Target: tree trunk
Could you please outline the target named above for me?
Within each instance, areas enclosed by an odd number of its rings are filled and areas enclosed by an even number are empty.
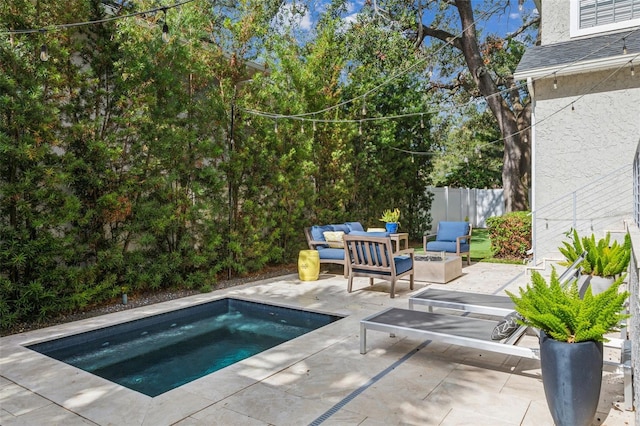
[[[496,118],[503,138],[504,148],[504,161],[502,175],[506,212],[527,210],[529,206],[528,199],[528,190],[530,183],[530,157],[529,128],[530,104],[524,107],[515,104],[511,109],[485,66],[481,55],[477,38],[471,1],[467,0],[457,0],[456,5],[460,16],[463,32],[460,41],[457,45],[461,48],[471,74],[481,93],[485,98],[490,109]]]

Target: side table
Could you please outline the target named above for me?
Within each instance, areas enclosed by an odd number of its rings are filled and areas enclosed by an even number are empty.
[[[408,248],[409,244],[408,239],[409,234],[407,233],[394,233],[389,235],[392,242],[395,242],[395,247],[394,251],[399,251],[399,250]]]

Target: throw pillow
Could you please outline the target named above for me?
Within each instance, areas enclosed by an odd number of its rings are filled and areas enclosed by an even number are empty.
[[[324,231],[323,235],[328,244],[332,248],[343,248],[344,246],[343,240],[344,232],[340,231]]]
[[[507,314],[494,328],[491,335],[491,340],[500,340],[505,339],[511,336],[520,326],[517,321],[523,319],[519,313],[514,311],[514,312]]]

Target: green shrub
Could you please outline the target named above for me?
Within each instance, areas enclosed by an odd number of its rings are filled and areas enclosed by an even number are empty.
[[[528,256],[527,252],[531,247],[531,217],[529,212],[512,212],[499,217],[492,217],[487,219],[487,227],[491,242],[491,249],[494,257],[502,259],[526,259]]]

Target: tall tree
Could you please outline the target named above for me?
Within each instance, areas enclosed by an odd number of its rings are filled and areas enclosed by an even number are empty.
[[[494,1],[476,6],[471,0],[440,1],[428,0],[408,1],[402,0],[366,2],[364,7],[373,7],[378,14],[395,23],[400,31],[414,41],[414,48],[433,52],[437,51],[442,62],[434,66],[434,76],[440,76],[442,80],[432,83],[433,87],[448,90],[464,90],[471,96],[482,96],[497,122],[502,136],[504,149],[502,175],[506,211],[528,210],[528,194],[531,178],[530,125],[531,103],[525,88],[517,85],[513,79],[512,74],[522,50],[516,36],[522,38],[529,30],[537,28],[539,16],[534,13],[526,17],[521,27],[505,38],[494,34],[482,34],[477,28],[487,25],[491,17],[509,10],[512,2],[508,0]],[[456,67],[456,51],[461,52],[466,70]],[[512,48],[514,55],[509,63],[504,62],[504,50]]]
[[[442,118],[442,122],[437,123],[435,140],[440,142],[436,150],[439,154],[433,158],[433,170],[431,174],[431,178],[433,186],[444,186],[464,188],[501,188],[501,177],[503,150],[502,144],[495,142],[500,140],[500,133],[493,116],[490,111],[478,111],[475,106],[470,106],[464,109],[464,117],[450,115]]]

